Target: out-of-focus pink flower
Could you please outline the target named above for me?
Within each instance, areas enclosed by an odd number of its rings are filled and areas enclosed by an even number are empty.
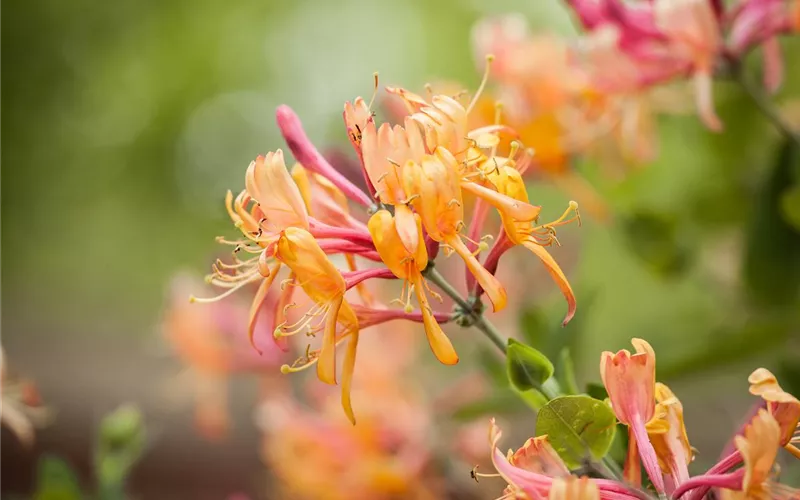
[[[35,428],[47,425],[52,419],[52,411],[43,405],[38,391],[34,383],[28,380],[10,378],[7,372],[5,351],[0,346],[0,424],[8,428],[24,446],[29,448],[33,446],[35,439]]]

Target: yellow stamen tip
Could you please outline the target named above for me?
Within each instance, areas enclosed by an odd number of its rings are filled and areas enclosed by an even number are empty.
[[[191,303],[195,303],[197,300],[197,298],[193,295],[192,294],[189,298],[189,302]]]
[[[409,315],[412,311],[413,313],[413,308],[410,304],[406,304],[404,308],[404,312]]]
[[[486,57],[486,61],[489,62],[493,62],[495,58],[495,55],[493,54],[487,54]]]
[[[292,371],[291,367],[289,365],[285,364],[283,364],[280,368],[280,372],[285,375],[288,374],[290,374]]]
[[[569,208],[573,210],[577,210],[578,208],[578,204],[576,201],[572,200],[570,200],[569,203]]]

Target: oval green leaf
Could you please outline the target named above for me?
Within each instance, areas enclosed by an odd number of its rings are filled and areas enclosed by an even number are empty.
[[[616,419],[611,409],[606,403],[585,395],[572,395],[554,398],[538,412],[535,436],[547,435],[552,446],[570,468],[579,468],[587,458],[595,460],[602,459],[607,453],[613,441],[616,428]]]
[[[507,356],[507,360],[506,364],[508,377],[513,387],[520,391],[526,391],[530,389],[539,389],[544,382],[553,376],[554,369],[553,365],[550,361],[544,354],[531,347],[518,342],[510,338],[506,352]]]

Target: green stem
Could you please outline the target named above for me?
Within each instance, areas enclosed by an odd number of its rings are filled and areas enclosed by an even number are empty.
[[[471,303],[460,294],[434,267],[429,266],[425,271],[425,275],[427,279],[435,284],[462,309],[463,314],[470,316],[473,321],[472,325],[484,333],[504,355],[506,351],[507,342],[502,335],[493,324],[484,317],[482,313],[476,310],[475,305]]]
[[[785,121],[773,104],[757,85],[750,79],[741,64],[733,69],[734,78],[763,114],[785,137],[800,145],[800,137],[796,131]]]

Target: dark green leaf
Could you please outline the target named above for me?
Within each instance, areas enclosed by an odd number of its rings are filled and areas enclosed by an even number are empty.
[[[616,429],[616,419],[611,409],[606,403],[585,395],[560,396],[552,400],[538,412],[536,427],[536,436],[547,435],[551,444],[570,468],[578,468],[587,457],[598,460],[604,457],[612,444]]]
[[[506,365],[508,378],[512,385],[519,391],[525,391],[531,389],[538,389],[547,380],[553,375],[554,369],[553,365],[547,357],[536,349],[518,342],[512,339],[509,339],[506,351],[507,359]]]
[[[782,145],[775,165],[767,172],[767,176],[756,195],[747,233],[743,271],[745,281],[752,297],[760,304],[768,307],[793,305],[798,294],[798,286],[800,282],[800,232],[785,220],[781,206],[781,195],[792,182],[792,172],[800,158],[796,147],[788,140]]]
[[[593,398],[600,400],[604,400],[608,398],[608,394],[604,386],[601,384],[591,382],[586,384],[586,394]]]
[[[78,481],[71,467],[64,461],[57,457],[46,455],[39,459],[36,492],[33,496],[34,500],[78,500],[83,498]]]

